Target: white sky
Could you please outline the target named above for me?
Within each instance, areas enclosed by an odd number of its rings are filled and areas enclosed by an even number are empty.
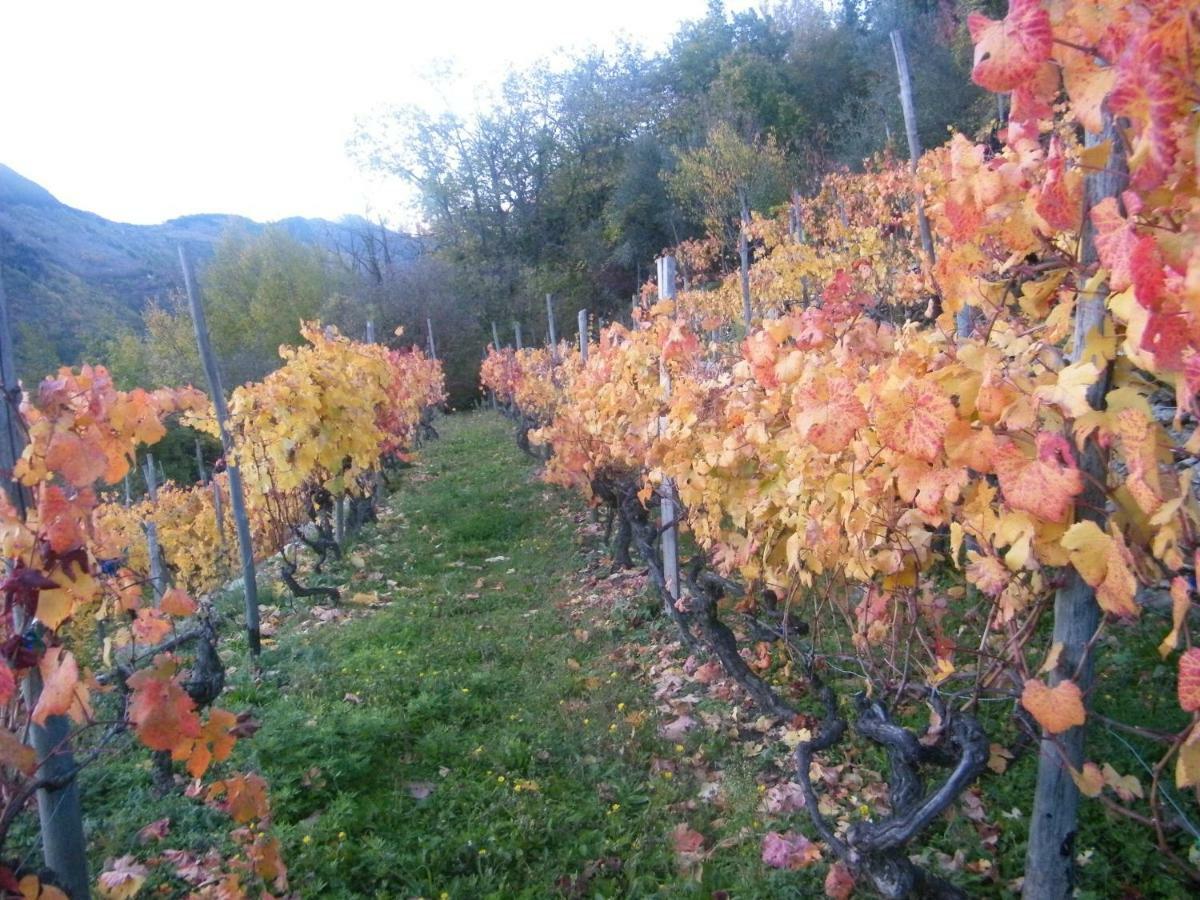
[[[679,21],[704,15],[705,0],[588,0],[584,2],[429,0],[423,2],[262,0],[156,0],[0,0],[0,161],[43,186],[67,204],[126,222],[155,223],[183,214],[209,212],[236,213],[267,221],[294,215],[333,217],[375,209],[395,217],[399,193],[360,174],[344,150],[357,118],[390,104],[422,102],[430,95],[421,73],[439,61],[453,60],[468,106],[473,86],[494,84],[509,65],[524,65],[562,48],[612,44],[621,33],[653,50],[665,48]],[[727,0],[729,9],[755,6],[748,0]]]

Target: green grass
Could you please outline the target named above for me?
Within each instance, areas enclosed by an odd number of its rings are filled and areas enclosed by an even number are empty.
[[[658,736],[651,686],[626,676],[608,654],[645,633],[598,629],[588,622],[569,623],[561,608],[598,552],[579,543],[569,499],[537,481],[535,467],[514,448],[508,424],[493,416],[452,416],[389,503],[392,516],[364,530],[355,547],[366,563],[350,590],[377,591],[394,602],[354,621],[297,634],[285,628],[263,654],[264,675],[258,683],[236,670],[222,706],[251,710],[263,729],[240,746],[229,766],[259,770],[269,779],[275,822],[295,890],[307,897],[548,897],[575,881],[575,896],[709,896],[716,889],[737,889],[737,897],[766,897],[817,884],[812,873],[772,873],[759,863],[761,833],[753,765],[728,752],[726,743],[693,732],[679,749]],[[85,786],[87,807],[106,812],[91,823],[96,859],[131,852],[136,829],[162,815],[173,817],[170,846],[204,848],[223,827],[219,818],[188,799],[154,797],[142,756],[135,750],[125,760],[90,772]],[[669,832],[684,821],[715,840],[746,832],[707,861],[698,877],[678,871]],[[727,770],[725,809],[696,802],[696,772],[715,766]],[[679,764],[671,779],[651,771],[655,758]],[[227,662],[239,663],[245,645],[236,638],[226,645]],[[627,618],[641,628],[654,626],[636,608]],[[625,718],[640,710],[652,714],[636,727]],[[354,570],[348,565],[327,580],[343,583]],[[423,800],[412,796],[417,785],[433,787]],[[572,631],[578,626],[593,629],[583,642]]]

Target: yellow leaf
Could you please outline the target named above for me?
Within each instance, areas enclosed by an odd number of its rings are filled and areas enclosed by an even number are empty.
[[[1092,362],[1081,362],[1063,368],[1058,374],[1056,384],[1039,387],[1035,391],[1035,396],[1041,401],[1056,405],[1066,414],[1072,417],[1079,416],[1091,411],[1092,407],[1086,398],[1087,390],[1099,378],[1100,370]]]
[[[1172,629],[1160,645],[1158,649],[1161,657],[1166,658],[1178,645],[1178,635],[1190,606],[1189,592],[1186,580],[1181,577],[1177,576],[1171,581],[1170,594],[1172,601]]]
[[[1081,793],[1090,798],[1096,798],[1101,794],[1106,780],[1099,767],[1094,763],[1086,761],[1081,771],[1071,768],[1070,773],[1073,780]]]
[[[1037,674],[1042,675],[1046,674],[1052,671],[1056,668],[1063,649],[1063,642],[1054,642]]]
[[[1179,788],[1186,788],[1200,784],[1200,724],[1192,727],[1191,731],[1179,750],[1176,761],[1176,783]]]
[[[1013,758],[1013,754],[1001,745],[997,743],[991,743],[989,749],[989,759],[987,765],[989,769],[997,774],[1003,774],[1007,769],[1009,763]]]

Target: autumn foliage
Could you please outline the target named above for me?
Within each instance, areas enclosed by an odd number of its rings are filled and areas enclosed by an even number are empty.
[[[12,497],[0,495],[0,549],[8,562],[0,664],[0,701],[7,709],[0,735],[0,757],[11,777],[4,784],[8,823],[39,784],[39,758],[20,738],[29,724],[66,716],[80,732],[106,727],[106,739],[129,729],[145,747],[168,755],[194,779],[188,793],[229,815],[241,853],[231,859],[162,855],[200,896],[242,897],[287,892],[287,877],[270,824],[266,783],[257,775],[230,774],[207,785],[202,780],[254,726],[218,706],[202,710],[190,689],[191,671],[177,653],[160,649],[199,611],[195,597],[219,588],[237,544],[233,531],[214,516],[217,494],[228,511],[228,479],[221,474],[212,485],[165,486],[155,504],[101,503],[97,490],[123,480],[140,448],[161,440],[169,415],[215,430],[210,401],[196,389],[121,392],[102,367],[63,369],[23,397],[18,419],[26,444],[14,468]],[[245,474],[257,556],[279,551],[303,516],[300,492],[313,486],[360,493],[385,460],[410,448],[424,412],[443,398],[440,365],[419,353],[356,343],[314,325],[305,328],[309,346],[284,352],[284,365],[260,383],[237,388],[232,401],[234,456]],[[152,520],[179,585],[157,596],[145,590],[149,568],[142,523]],[[103,896],[133,896],[149,874],[147,868],[126,856],[99,877]],[[56,896],[54,888],[19,882],[8,869],[0,869],[0,888],[33,896]],[[97,709],[103,694],[106,711],[115,705],[116,721],[97,722]],[[21,686],[36,674],[41,682],[21,699]],[[104,641],[97,646],[93,620],[104,621]]]
[[[750,271],[756,323],[735,343],[740,296],[736,274],[709,291],[687,290],[603,331],[584,365],[535,352],[492,351],[482,381],[506,402],[535,404],[544,427],[533,436],[553,449],[545,477],[593,497],[598,477],[616,471],[633,474],[647,499],[666,492],[682,506],[684,525],[719,574],[772,590],[824,640],[851,642],[871,689],[886,692],[920,680],[971,706],[983,696],[1008,700],[1030,730],[1056,735],[1087,721],[1088,699],[1038,627],[1069,569],[1092,587],[1108,632],[1134,626],[1148,592],[1168,593],[1174,622],[1159,651],[1178,665],[1179,702],[1188,724],[1164,743],[1160,770],[1172,763],[1177,789],[1200,786],[1200,664],[1186,624],[1195,602],[1200,513],[1192,471],[1179,465],[1200,453],[1200,192],[1197,185],[1197,17],[1188,4],[1019,1],[1000,22],[972,14],[976,82],[991,91],[1012,92],[1011,114],[990,145],[960,134],[920,159],[916,181],[894,160],[877,160],[861,175],[833,174],[799,212],[752,225],[764,249]],[[922,203],[934,228],[936,263],[924,257],[917,235],[913,203]],[[770,844],[772,864],[788,866],[807,851],[801,840],[785,834]],[[1106,173],[1124,181],[1116,195],[1088,200],[1089,183]],[[1088,452],[1102,454],[1103,484],[1093,484],[1080,460]],[[1128,812],[1143,795],[1141,787],[1105,798]],[[1094,328],[1076,327],[1089,300],[1104,307]]]

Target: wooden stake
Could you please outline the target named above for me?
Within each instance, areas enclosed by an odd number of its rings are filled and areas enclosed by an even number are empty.
[[[146,536],[149,561],[149,578],[156,606],[166,590],[166,584],[162,566],[161,549],[158,541],[156,523],[151,518],[143,523]],[[156,505],[157,497],[157,476],[153,454],[147,452],[143,470],[147,486],[147,491],[151,506],[151,516]]]
[[[196,335],[198,349],[204,368],[216,414],[228,475],[231,506],[236,528],[242,565],[248,645],[252,657],[256,662],[261,652],[261,635],[255,566],[252,541],[239,467],[234,461],[234,444],[228,425],[229,416],[216,359],[210,342],[200,289],[193,272],[190,259],[181,244],[178,252]]]
[[[1056,735],[1044,734],[1041,742],[1022,896],[1028,900],[1073,896],[1075,856],[1061,848],[1070,848],[1077,831],[1077,813],[1081,795],[1069,769],[1083,767],[1085,726],[1078,726]],[[1092,645],[1102,617],[1093,589],[1074,568],[1068,568],[1055,595],[1052,640],[1061,650],[1057,664],[1049,676],[1052,686],[1070,677],[1086,695],[1092,685],[1095,654],[1100,647]],[[1092,147],[1108,141],[1113,149],[1106,169],[1090,173],[1086,180],[1086,201],[1089,211],[1108,198],[1120,196],[1127,183],[1127,166],[1121,136],[1110,112],[1104,110],[1102,132],[1085,134],[1085,146]],[[1105,480],[1109,471],[1106,451],[1093,434],[1080,449],[1079,467],[1085,487],[1076,500],[1079,521],[1092,521],[1103,531],[1107,525]],[[1106,314],[1107,285],[1102,283],[1093,291],[1081,291],[1076,299],[1071,364],[1088,360],[1089,334],[1103,331],[1108,320]],[[1091,361],[1102,367],[1101,375],[1087,390],[1087,400],[1094,409],[1103,409],[1113,364],[1097,357]],[[1081,237],[1080,266],[1085,270],[1097,261],[1095,228],[1086,214]]]
[[[677,601],[680,597],[678,550],[678,529],[676,523],[676,507],[673,500],[674,487],[669,480],[664,483],[665,488],[660,504],[660,523],[662,530],[662,550],[664,581],[672,602]],[[658,291],[660,300],[675,299],[675,258],[669,255],[658,259]],[[671,389],[670,375],[665,362],[660,355],[659,365],[660,383],[664,400],[670,397]],[[666,416],[661,416],[658,422],[660,433],[666,428]]]
[[[366,325],[366,343],[371,344],[375,343],[375,327],[373,319],[368,319]]]
[[[91,897],[77,768],[70,741],[71,721],[67,716],[50,716],[42,726],[30,722],[28,740],[37,757],[39,778],[57,787],[38,789],[37,800],[43,858],[46,868],[53,872],[57,884],[72,898],[86,900]],[[4,485],[14,506],[24,520],[31,502],[27,490],[12,478],[13,467],[25,448],[25,434],[20,426],[19,409],[21,390],[17,377],[13,342],[3,278],[0,271],[0,416],[0,465],[3,469]],[[22,683],[21,690],[27,711],[35,708],[42,692],[42,679],[36,667],[29,670]],[[14,624],[19,634],[23,634],[27,623],[23,611],[14,608]]]
[[[514,321],[513,324],[515,336],[516,350],[523,350],[523,345],[521,325],[519,321]]]
[[[581,357],[581,361],[586,364],[588,357],[589,342],[588,325],[588,313],[587,309],[580,309],[577,314],[578,334],[578,338]]]
[[[426,321],[427,327],[427,346],[429,354],[432,359],[437,359],[437,355],[431,318],[427,317]]]
[[[546,293],[546,302],[549,342],[551,346],[553,358],[557,359],[557,346],[558,340],[555,320],[552,294]]]
[[[915,177],[922,149],[918,132],[909,67],[901,33],[897,29],[889,33],[897,68],[901,103],[905,124],[910,156],[910,168]],[[924,210],[923,198],[918,197],[916,201],[916,211],[921,243],[931,271],[936,261],[935,251],[930,226]],[[941,303],[939,297],[935,303],[937,314],[940,314]]]
[[[199,438],[195,438],[195,453],[199,482],[201,485],[205,484],[208,480],[206,469],[203,461],[203,457],[201,445]]]
[[[491,324],[493,341],[493,348],[498,352],[501,348],[501,344],[498,335],[498,331],[496,323],[492,320]]]

